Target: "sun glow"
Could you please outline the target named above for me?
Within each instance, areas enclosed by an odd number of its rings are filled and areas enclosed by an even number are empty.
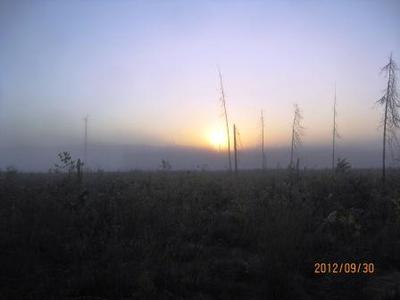
[[[210,145],[215,149],[218,150],[222,149],[226,147],[226,136],[222,130],[214,129],[209,133],[209,137],[208,137]]]

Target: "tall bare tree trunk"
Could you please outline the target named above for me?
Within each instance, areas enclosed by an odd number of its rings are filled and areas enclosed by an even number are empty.
[[[86,170],[88,168],[87,155],[87,151],[88,133],[88,129],[87,131],[88,123],[88,115],[86,115],[84,119],[85,124],[84,133],[84,165],[86,166]]]
[[[220,70],[218,69],[220,81],[221,93],[221,100],[223,107],[225,119],[226,128],[227,140],[228,154],[229,170],[232,171],[231,153],[230,146],[230,142],[229,125],[226,107],[225,95],[223,85],[222,75]]]
[[[296,116],[294,116],[294,118],[292,128],[292,132],[291,149],[291,153],[290,164],[290,168],[293,168],[293,159],[295,143],[295,124]]]
[[[337,134],[336,129],[336,83],[335,85],[334,103],[333,110],[333,123],[332,148],[332,170],[333,176],[335,173],[335,143]]]
[[[383,141],[382,160],[382,181],[385,182],[386,178],[386,138],[387,126],[388,106],[388,101],[386,100],[385,105],[384,123],[383,136]],[[391,77],[390,79],[391,74],[389,72],[388,89],[387,87],[386,99],[387,99],[388,99],[389,89],[389,84]]]
[[[398,146],[397,141],[396,130],[400,129],[400,99],[397,88],[397,84],[396,71],[398,71],[398,67],[390,54],[389,63],[384,66],[380,71],[385,73],[388,79],[387,86],[385,94],[376,102],[384,106],[384,114],[382,120],[383,126],[382,169],[382,181],[385,182],[386,178],[386,151],[387,145],[392,147],[396,145]]]
[[[264,127],[265,129],[264,122],[263,112],[261,109],[261,141],[262,159],[262,168],[263,170],[266,169],[266,159],[265,154],[264,137]]]
[[[234,169],[236,174],[238,170],[237,151],[237,146],[236,131],[236,127],[234,123],[233,127],[234,137]]]

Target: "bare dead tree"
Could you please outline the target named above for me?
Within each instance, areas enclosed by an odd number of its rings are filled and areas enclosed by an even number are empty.
[[[384,112],[382,120],[383,130],[383,139],[382,162],[382,179],[385,183],[386,173],[386,145],[388,145],[392,148],[395,144],[398,146],[398,142],[396,134],[396,130],[400,128],[400,99],[398,94],[397,85],[397,78],[396,73],[398,69],[397,65],[393,59],[391,54],[389,58],[389,62],[381,70],[381,72],[385,73],[385,77],[388,78],[387,85],[384,95],[376,102],[384,106]]]
[[[333,108],[333,121],[332,140],[332,172],[334,175],[335,169],[335,154],[336,138],[340,138],[340,136],[338,132],[336,118],[337,114],[336,105],[336,82],[335,85],[334,99]]]
[[[264,120],[263,112],[261,109],[261,142],[262,160],[262,168],[263,170],[266,169],[266,158],[265,153],[264,136],[264,131],[265,127]]]
[[[238,170],[238,163],[237,146],[237,133],[236,126],[234,123],[233,127],[234,139],[234,168],[236,174]]]
[[[298,105],[296,103],[294,106],[294,114],[292,128],[291,150],[291,155],[289,168],[293,169],[294,165],[293,164],[294,156],[294,152],[302,142],[301,137],[303,136],[304,128],[301,123],[303,118],[301,111]]]
[[[220,81],[220,85],[221,95],[220,100],[223,108],[225,120],[226,127],[227,141],[228,160],[229,164],[229,170],[232,171],[231,153],[230,146],[230,142],[229,125],[227,112],[226,107],[225,93],[224,92],[222,75],[220,69],[218,68],[219,77]]]
[[[87,132],[88,133],[87,129],[88,127],[88,116],[87,114],[84,118],[84,164],[86,165],[86,169],[88,167],[87,158],[87,150],[88,136]]]

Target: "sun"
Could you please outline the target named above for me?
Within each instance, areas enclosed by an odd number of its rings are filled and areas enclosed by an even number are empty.
[[[220,149],[224,148],[226,145],[226,138],[224,133],[222,130],[214,129],[215,130],[210,131],[208,139],[209,139],[209,142],[212,147],[219,150]]]

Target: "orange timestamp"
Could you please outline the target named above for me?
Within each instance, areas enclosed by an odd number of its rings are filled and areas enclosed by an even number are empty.
[[[347,263],[339,262],[329,263],[321,262],[315,262],[314,265],[314,274],[371,274],[375,273],[375,267],[374,263],[370,262],[345,262]]]

